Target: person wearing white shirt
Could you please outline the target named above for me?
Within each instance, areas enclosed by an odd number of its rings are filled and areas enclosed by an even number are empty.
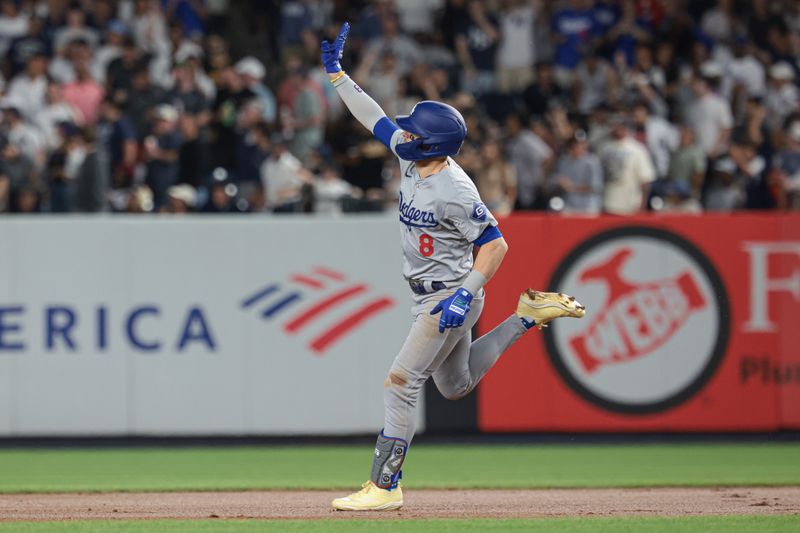
[[[734,14],[733,9],[732,0],[718,0],[716,7],[708,11],[703,15],[700,25],[704,33],[713,39],[718,42],[727,42],[730,38],[732,30]]]
[[[13,39],[23,36],[28,32],[29,20],[28,14],[19,9],[17,2],[5,1],[0,4],[0,55],[5,55]]]
[[[798,110],[798,106],[800,102],[800,94],[797,87],[794,83],[794,71],[789,63],[781,61],[773,65],[769,70],[770,82],[764,98],[764,103],[767,112],[766,123],[772,129],[781,128],[786,117]]]
[[[612,118],[612,139],[601,148],[599,156],[603,166],[606,180],[603,205],[604,211],[608,213],[622,215],[634,214],[645,209],[651,183],[655,180],[656,174],[650,155],[644,145],[630,136],[624,116],[618,115]]]
[[[8,86],[7,97],[15,102],[16,106],[25,117],[32,118],[45,106],[47,89],[48,84],[46,75],[47,63],[45,56],[35,55],[28,60],[26,70],[12,79]]]
[[[326,168],[314,182],[315,204],[315,212],[323,214],[338,214],[342,213],[342,200],[353,195],[353,187],[349,183],[342,179],[334,169],[330,168]]]
[[[101,77],[96,78],[100,83],[105,83],[108,66],[111,62],[121,56],[125,39],[128,33],[127,26],[121,20],[114,20],[109,23],[107,35],[105,44],[99,47],[93,59],[92,71]]]
[[[702,65],[700,75],[695,77],[691,84],[693,97],[686,109],[685,121],[692,127],[696,134],[698,143],[707,155],[712,158],[724,153],[727,149],[733,122],[733,118],[729,102],[714,92],[711,87],[716,84],[722,73],[721,67],[717,64],[708,62]]]
[[[749,39],[745,36],[738,36],[735,41],[733,49],[733,57],[729,60],[726,71],[727,77],[721,94],[729,99],[736,86],[742,87],[746,97],[762,97],[766,89],[766,73],[764,67],[753,55]]]
[[[404,31],[413,34],[429,34],[435,32],[436,12],[444,7],[444,0],[403,0],[394,4],[399,17],[400,25]]]
[[[277,133],[272,139],[272,151],[270,155],[263,163],[261,169],[261,177],[266,198],[266,205],[271,211],[283,213],[299,212],[300,203],[302,198],[302,187],[312,179],[309,172],[303,168],[302,163],[287,150],[286,140]]]
[[[60,123],[83,124],[84,122],[83,117],[79,111],[64,100],[61,85],[57,82],[51,81],[47,88],[47,105],[36,114],[32,119],[33,123],[37,126],[42,133],[48,149],[55,150],[61,145],[63,141],[57,127]]]
[[[500,41],[497,53],[497,82],[499,90],[503,92],[520,92],[533,81],[533,69],[536,59],[534,44],[535,40],[534,30],[538,5],[530,0],[509,0],[508,7],[501,12],[499,20],[500,32]]]
[[[632,112],[632,118],[636,138],[646,146],[651,155],[658,177],[662,178],[667,175],[672,154],[676,151],[680,143],[680,131],[664,118],[651,114],[648,106],[643,102],[639,102],[634,105]]]
[[[23,118],[17,104],[13,101],[9,99],[5,99],[0,104],[0,110],[2,110],[2,124],[5,130],[8,142],[15,146],[28,158],[32,161],[37,169],[43,169],[46,155],[45,151],[46,145],[44,138],[36,128],[26,123]]]

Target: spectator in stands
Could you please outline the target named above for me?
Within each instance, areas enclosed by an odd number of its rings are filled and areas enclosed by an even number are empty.
[[[516,202],[517,178],[513,167],[503,159],[500,144],[494,140],[490,140],[482,145],[480,157],[480,166],[475,178],[476,184],[481,198],[492,213],[498,216],[508,216],[512,211]]]
[[[2,113],[2,125],[3,131],[8,141],[21,151],[34,166],[37,171],[42,169],[46,159],[46,142],[37,128],[25,121],[20,110],[20,104],[10,99],[0,101],[0,109]]]
[[[731,145],[729,151],[714,163],[712,174],[705,200],[705,209],[716,211],[729,211],[745,207],[749,204],[754,207],[761,200],[760,193],[763,186],[763,174],[766,168],[766,162],[757,152],[755,145],[749,139],[743,139]]]
[[[43,55],[34,55],[29,57],[24,71],[13,78],[7,88],[6,97],[16,102],[18,110],[26,117],[33,117],[44,108],[45,104],[48,83],[47,76],[47,58]]]
[[[63,122],[68,122],[74,124],[83,124],[83,117],[77,109],[64,100],[63,92],[60,84],[55,81],[50,81],[47,86],[46,106],[33,117],[32,122],[42,133],[48,150],[54,150],[60,146],[62,139],[59,137],[57,125]]]
[[[116,188],[130,186],[138,153],[137,137],[130,120],[122,112],[118,104],[111,97],[106,97],[101,106],[101,117],[97,127],[96,135],[98,144],[108,157],[105,161],[109,166],[105,171],[111,176],[111,185]]]
[[[396,116],[399,112],[401,90],[403,79],[398,69],[396,58],[391,51],[385,51],[379,56],[374,54],[360,63],[358,70],[354,74],[356,79],[389,116]],[[380,61],[378,65],[371,65],[373,58]]]
[[[169,52],[170,46],[167,30],[166,18],[160,7],[158,0],[135,0],[135,10],[132,25],[134,39],[139,49],[146,53],[158,55],[162,55]]]
[[[67,83],[63,87],[63,97],[66,102],[79,110],[85,124],[89,125],[93,125],[98,121],[100,105],[105,95],[105,88],[93,78],[89,69],[89,65],[86,61],[82,60],[73,64],[75,73],[75,80]]]
[[[604,169],[605,181],[603,208],[605,212],[620,215],[627,215],[646,209],[650,185],[656,179],[656,172],[646,147],[631,136],[626,116],[619,113],[611,117],[611,140],[603,146],[599,154]]]
[[[27,11],[19,8],[19,3],[13,0],[3,0],[0,4],[0,56],[5,55],[11,46],[14,39],[21,37],[28,32],[29,17]]]
[[[128,43],[127,35],[128,31],[127,25],[120,20],[112,20],[108,25],[104,42],[98,49],[93,59],[93,66],[92,70],[99,76],[98,81],[105,82],[107,75],[109,66],[111,62],[121,57],[124,49]]]
[[[594,52],[589,52],[581,61],[575,70],[574,91],[576,95],[577,109],[580,113],[588,115],[599,105],[608,103],[616,99],[618,81],[616,72],[606,60],[600,57]]]
[[[197,202],[197,192],[191,185],[185,184],[169,186],[166,193],[167,202],[160,208],[161,212],[179,215],[184,215],[191,212],[195,209]]]
[[[134,81],[138,71],[144,69],[148,76],[147,85],[151,87],[146,59],[130,36],[123,38],[119,50],[119,55],[110,60],[104,73],[107,86],[114,98],[121,104],[125,104],[130,98],[130,93],[133,89]]]
[[[309,76],[308,68],[300,64],[296,64],[291,69],[285,82],[294,96],[282,117],[285,128],[289,128],[294,133],[289,146],[293,155],[301,160],[305,160],[311,152],[317,149],[323,142],[325,110],[321,89]]]
[[[798,110],[800,103],[800,93],[797,87],[793,82],[795,78],[795,72],[789,63],[781,61],[773,65],[769,71],[770,81],[764,98],[767,114],[767,124],[772,130],[781,127],[785,119],[792,113]]]
[[[529,86],[523,91],[522,98],[526,110],[529,115],[538,116],[543,116],[547,110],[549,105],[561,104],[565,99],[569,98],[569,94],[556,84],[553,65],[548,62],[540,62],[536,68],[536,78],[534,83]]]
[[[303,168],[302,164],[288,149],[288,142],[282,135],[276,133],[271,138],[271,152],[268,158],[264,161],[261,171],[263,187],[266,195],[266,206],[275,213],[295,213],[300,212],[303,198],[302,194],[304,184],[310,183],[312,178],[309,172]]]
[[[556,46],[555,55],[555,82],[562,87],[567,87],[571,85],[573,78],[573,71],[578,65],[582,57],[584,48],[596,37],[598,30],[591,8],[591,2],[587,0],[569,0],[566,7],[555,13],[552,22],[552,37]]]
[[[649,149],[659,181],[653,185],[654,210],[696,210],[698,200],[723,208],[783,208],[795,201],[791,124],[800,120],[797,54],[800,14],[795,3],[776,0],[689,2],[685,0],[495,0],[377,1],[365,3],[300,0],[285,2],[230,2],[226,0],[82,0],[78,2],[0,0],[0,73],[0,86],[3,134],[41,174],[47,187],[21,185],[12,197],[6,176],[2,201],[6,211],[75,211],[80,170],[98,164],[114,176],[92,182],[108,188],[88,210],[106,209],[106,200],[118,211],[181,210],[187,206],[168,206],[168,186],[189,183],[204,206],[210,176],[223,173],[237,189],[236,209],[257,212],[275,204],[274,190],[263,189],[261,170],[272,150],[269,138],[275,131],[284,135],[297,165],[316,174],[317,210],[337,211],[340,192],[350,190],[342,202],[343,211],[392,209],[400,178],[388,150],[341,111],[341,102],[317,61],[319,37],[338,29],[340,19],[352,20],[356,68],[347,69],[393,115],[405,113],[422,98],[447,101],[463,112],[471,137],[457,160],[475,176],[507,174],[493,172],[510,164],[517,176],[517,208],[547,208],[547,192],[560,195],[569,210],[596,210],[596,201],[569,195],[570,184],[547,171],[553,158],[587,182],[597,182],[588,160],[610,146],[640,141]],[[624,143],[612,136],[609,118],[612,109],[633,110],[630,139]],[[288,210],[310,209],[311,175],[302,174],[299,198]],[[174,107],[175,122],[162,132],[164,110]],[[98,142],[77,133],[84,126],[97,127]],[[588,148],[573,139],[579,129],[587,130]],[[610,182],[603,195],[617,198],[620,189]],[[703,181],[704,169],[721,159],[719,166]],[[141,181],[156,187],[147,201]],[[497,187],[500,205],[511,190]],[[498,139],[504,144],[497,160],[494,155]],[[460,91],[462,78],[472,92]],[[484,169],[481,154],[493,163]],[[734,173],[722,172],[733,161]],[[190,211],[202,210],[196,199]]]
[[[146,67],[142,66],[132,72],[130,88],[115,92],[113,98],[118,102],[125,114],[130,120],[140,142],[148,134],[151,111],[159,104],[166,103],[168,99],[166,91],[159,86],[152,84]]]
[[[690,189],[692,198],[699,200],[707,166],[707,159],[702,149],[696,142],[696,137],[693,129],[685,125],[680,131],[680,142],[679,146],[670,159],[667,180],[673,183],[680,182]],[[681,190],[686,188],[681,184]]]
[[[326,214],[338,214],[342,213],[342,204],[343,200],[358,194],[356,190],[348,183],[342,179],[333,167],[328,166],[323,168],[314,182],[315,212]]]
[[[257,59],[253,57],[245,57],[236,63],[234,70],[242,79],[242,84],[245,89],[249,91],[257,98],[261,108],[262,119],[268,123],[275,123],[277,116],[277,106],[275,96],[272,92],[263,82],[266,72],[263,64]]]
[[[731,39],[735,21],[735,17],[732,0],[717,0],[716,7],[706,12],[701,19],[700,24],[702,31],[709,37],[717,42],[728,43]]]
[[[694,214],[702,212],[702,207],[699,201],[694,197],[690,188],[685,182],[677,181],[666,181],[663,188],[659,192],[659,196],[654,197],[652,201],[654,208],[662,212]]]
[[[0,212],[9,210],[10,202],[23,188],[31,188],[36,189],[38,181],[32,161],[22,153],[19,149],[4,138],[0,138]]]
[[[205,20],[208,16],[208,10],[205,0],[165,0],[166,10],[166,14],[169,18],[174,17],[180,24],[184,33],[189,36],[194,36],[198,34],[203,34],[205,30]]]
[[[554,155],[551,149],[541,138],[528,128],[524,128],[522,118],[516,115],[510,115],[505,122],[507,137],[505,149],[517,178],[516,194],[517,198],[516,209],[529,210],[543,207],[542,200],[542,190],[549,166],[552,162]]]
[[[106,211],[108,207],[106,193],[109,189],[110,185],[109,164],[106,152],[98,147],[93,129],[88,127],[81,130],[80,134],[76,136],[74,140],[76,149],[80,150],[81,158],[75,171],[72,204],[72,212],[97,213]]]
[[[785,148],[777,153],[772,162],[775,178],[781,190],[787,197],[780,203],[785,207],[796,210],[800,208],[800,120],[794,119],[789,125],[786,133]]]
[[[270,128],[265,122],[256,122],[242,132],[239,138],[236,150],[236,164],[234,174],[239,183],[261,184],[261,168],[265,160],[269,155],[271,147],[269,139],[271,134]]]
[[[649,42],[651,33],[648,22],[637,14],[636,2],[632,0],[621,0],[622,8],[621,13],[615,25],[609,29],[606,37],[611,45],[611,52],[615,62],[632,66],[635,62],[635,53],[638,44]]]
[[[741,34],[735,38],[732,50],[733,56],[727,66],[726,87],[720,92],[735,104],[743,102],[746,98],[763,97],[766,90],[766,72],[761,62],[757,60],[753,53],[751,41],[747,35]]]
[[[66,25],[62,27],[55,33],[53,45],[56,50],[61,50],[66,48],[69,43],[79,39],[86,42],[92,48],[96,47],[99,41],[99,36],[97,31],[86,24],[86,14],[79,4],[72,4],[67,12]]]
[[[714,162],[704,203],[704,209],[711,211],[729,211],[744,206],[746,200],[744,191],[739,179],[737,179],[738,170],[735,162],[728,157],[723,157]]]
[[[10,212],[14,213],[25,214],[36,213],[41,212],[41,195],[38,189],[34,187],[25,185],[17,189],[10,199]]]
[[[151,134],[143,140],[143,156],[147,164],[146,183],[153,192],[154,210],[160,210],[168,200],[167,194],[170,187],[177,183],[179,169],[178,160],[181,138],[178,128],[178,113],[172,105],[162,104],[155,109],[154,116],[154,123]]]
[[[372,64],[377,64],[382,54],[390,53],[396,58],[398,71],[404,76],[410,73],[416,65],[424,60],[421,48],[414,40],[400,32],[397,16],[393,13],[386,13],[381,15],[380,19],[381,35],[369,41],[366,48],[365,58]]]
[[[536,60],[535,37],[534,32],[538,15],[541,7],[538,2],[533,2],[529,0],[507,0],[500,14],[499,21],[499,43],[497,53],[497,88],[504,93],[519,93],[533,82],[534,76],[533,68]]]
[[[493,91],[495,87],[495,63],[499,37],[497,22],[492,15],[487,14],[482,1],[478,0],[467,0],[467,17],[457,31],[455,42],[457,55],[462,67],[461,89],[465,91],[479,96]]]
[[[555,196],[562,197],[564,204],[564,212],[571,213],[598,214],[602,211],[603,197],[603,168],[597,156],[590,152],[586,133],[579,129],[567,144],[567,153],[561,156],[555,166],[555,170],[549,180],[549,188]]]
[[[238,189],[235,184],[229,182],[224,180],[215,180],[211,186],[208,200],[201,211],[205,213],[221,214],[230,213],[236,213],[240,212],[236,205],[235,200]]]
[[[42,19],[37,17],[32,17],[28,22],[27,33],[12,40],[7,55],[9,66],[10,76],[15,76],[27,68],[30,59],[36,56],[49,57],[51,52],[49,42],[44,38],[43,33],[44,23]]]
[[[658,178],[664,178],[667,174],[671,157],[680,144],[680,134],[678,129],[665,119],[651,114],[648,104],[639,101],[633,108],[631,114],[634,138],[647,147],[654,164]]]
[[[57,213],[67,213],[72,211],[74,206],[74,182],[79,168],[85,157],[85,153],[79,127],[69,122],[62,122],[57,125],[58,137],[63,142],[50,154],[46,167],[45,177],[49,191],[50,211]]]
[[[722,74],[722,70],[718,63],[706,62],[701,67],[699,76],[695,76],[692,82],[693,97],[686,111],[686,122],[694,129],[698,143],[708,157],[715,158],[727,150],[728,144],[733,123],[733,118],[729,102],[716,93],[714,89]]]

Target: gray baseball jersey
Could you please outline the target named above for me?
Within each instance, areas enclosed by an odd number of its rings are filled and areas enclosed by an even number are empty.
[[[401,225],[401,239],[404,259],[403,274],[406,279],[419,279],[429,281],[457,281],[465,277],[473,267],[472,244],[488,227],[497,225],[497,221],[482,202],[474,184],[464,171],[452,158],[448,158],[449,167],[423,180],[418,174],[415,163],[398,158],[401,169],[401,180],[399,204],[399,218]],[[396,131],[390,143],[393,149],[402,139],[402,131]]]

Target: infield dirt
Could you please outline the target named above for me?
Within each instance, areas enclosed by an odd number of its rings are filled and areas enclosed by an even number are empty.
[[[516,518],[602,516],[675,516],[800,514],[800,487],[589,489],[520,490],[406,490],[405,507],[399,511],[368,514],[372,518]],[[354,518],[364,514],[331,511],[329,503],[342,492],[318,491],[254,491],[242,492],[13,494],[0,495],[0,521],[35,521],[97,519],[230,519],[234,518],[277,519],[311,519]]]

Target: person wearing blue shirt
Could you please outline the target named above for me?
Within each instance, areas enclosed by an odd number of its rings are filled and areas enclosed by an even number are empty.
[[[558,84],[562,86],[570,84],[573,72],[582,58],[582,48],[596,36],[596,22],[590,4],[587,0],[570,0],[568,7],[557,12],[552,19],[552,33],[556,48],[555,52],[556,78]]]
[[[162,0],[162,5],[168,15],[174,15],[183,28],[185,35],[191,35],[196,33],[205,34],[205,27],[204,20],[207,16],[208,12],[205,0]]]

